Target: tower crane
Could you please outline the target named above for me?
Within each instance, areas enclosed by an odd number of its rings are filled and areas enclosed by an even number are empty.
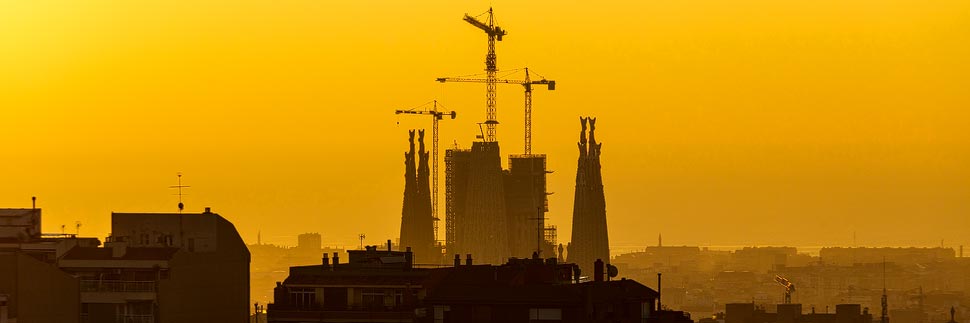
[[[785,288],[784,300],[784,304],[791,304],[791,295],[795,290],[795,286],[789,279],[776,275],[774,280]]]
[[[505,30],[495,25],[494,17],[492,7],[487,12],[478,16],[481,16],[487,13],[487,17],[484,22],[475,17],[465,14],[463,20],[476,27],[482,30],[487,34],[488,44],[488,49],[485,62],[486,66],[486,109],[486,118],[485,122],[486,128],[484,141],[488,142],[495,141],[497,120],[496,119],[496,85],[497,59],[495,51],[495,41],[502,41],[503,37],[507,34]]]
[[[432,167],[432,198],[433,196],[432,210],[434,229],[434,239],[438,242],[438,223],[439,219],[438,214],[438,172],[438,144],[439,138],[438,123],[444,116],[448,115],[452,119],[456,119],[456,111],[451,111],[447,112],[443,111],[438,111],[439,106],[444,107],[438,104],[437,99],[420,106],[406,110],[396,110],[394,114],[401,114],[424,115],[432,117],[432,154],[433,158]],[[416,110],[428,105],[429,103],[433,106],[429,109],[425,110]]]
[[[543,78],[539,80],[531,80],[530,75],[529,68],[524,68],[525,78],[522,80],[496,79],[491,81],[496,83],[517,84],[524,86],[525,108],[525,134],[524,153],[531,156],[532,128],[532,93],[533,85],[546,85],[548,90],[555,90],[556,81]],[[435,80],[442,83],[449,82],[461,82],[484,83],[490,82],[489,78],[459,77],[442,77]]]

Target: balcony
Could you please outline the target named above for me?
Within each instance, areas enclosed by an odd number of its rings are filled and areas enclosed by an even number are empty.
[[[154,281],[130,281],[80,280],[80,292],[149,292],[154,293],[156,290]]]
[[[154,315],[146,314],[148,315],[120,315],[114,317],[113,323],[154,323]],[[81,314],[81,323],[99,323],[90,318],[88,314]],[[112,322],[109,318],[108,322]]]
[[[128,301],[148,301],[156,299],[157,285],[155,281],[144,281],[92,280],[80,280],[80,287],[81,301],[84,303],[124,303]]]
[[[117,322],[120,323],[154,323],[154,315],[122,315],[124,316],[119,316]]]

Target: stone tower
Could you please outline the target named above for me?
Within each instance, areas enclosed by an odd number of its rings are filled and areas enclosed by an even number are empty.
[[[428,165],[429,153],[425,150],[423,129],[418,131],[419,149],[416,153],[414,139],[415,131],[409,131],[409,151],[405,153],[405,185],[399,248],[402,252],[410,247],[414,253],[415,261],[419,263],[437,263],[440,255],[434,251],[433,216],[431,210],[431,197],[429,189],[429,177],[430,173]]]
[[[595,138],[595,128],[596,118],[580,118],[582,128],[578,145],[579,153],[575,190],[571,241],[568,249],[567,260],[580,266],[583,272],[591,274],[592,265],[598,258],[609,264],[610,257],[604,193],[601,172],[600,156],[602,144],[598,143]],[[589,137],[587,141],[587,123]]]

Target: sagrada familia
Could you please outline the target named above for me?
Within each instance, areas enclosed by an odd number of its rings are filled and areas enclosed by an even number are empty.
[[[532,257],[551,258],[577,264],[586,273],[592,274],[593,263],[599,258],[608,264],[610,260],[604,195],[600,159],[602,144],[597,142],[595,136],[596,118],[581,118],[582,129],[578,145],[579,155],[574,200],[572,238],[568,248],[557,247],[555,226],[545,226],[544,215],[549,212],[546,185],[546,155],[538,154],[509,156],[508,170],[502,168],[498,142],[475,141],[470,149],[450,149],[446,151],[446,238],[444,246],[435,241],[434,220],[429,183],[429,152],[425,150],[423,130],[409,132],[410,149],[405,154],[405,184],[399,248],[403,250],[410,247],[418,264],[440,264],[453,254],[470,255],[479,263],[501,264],[511,257],[524,258]],[[415,136],[417,132],[419,145],[415,152]],[[568,258],[563,255],[564,249],[568,249]],[[449,254],[443,256],[442,247]]]

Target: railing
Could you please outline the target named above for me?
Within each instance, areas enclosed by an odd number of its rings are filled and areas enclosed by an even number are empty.
[[[97,280],[81,280],[80,285],[80,291],[83,292],[155,292],[155,281],[117,281],[111,280],[107,281]],[[135,321],[139,323],[143,321]]]
[[[150,315],[124,315],[118,317],[118,323],[154,323],[154,316],[149,314]]]

